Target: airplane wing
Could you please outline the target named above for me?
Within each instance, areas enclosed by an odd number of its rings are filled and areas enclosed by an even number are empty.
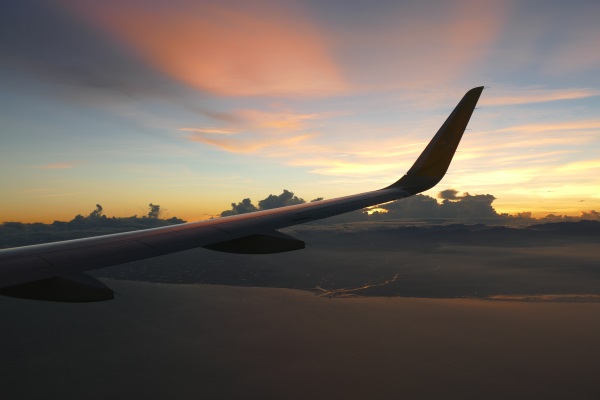
[[[413,165],[403,177],[393,184],[382,189],[343,197],[197,222],[109,235],[0,250],[0,294],[16,297],[58,301],[81,302],[108,300],[113,298],[113,292],[101,282],[82,272],[95,269],[199,247],[220,251],[247,254],[265,254],[295,250],[304,248],[304,242],[277,231],[281,228],[324,218],[411,196],[432,188],[444,177],[483,89],[478,87],[467,92]]]

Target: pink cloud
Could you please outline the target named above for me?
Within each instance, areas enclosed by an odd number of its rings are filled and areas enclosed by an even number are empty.
[[[360,80],[363,87],[380,89],[409,88],[429,88],[433,85],[447,87],[448,83],[469,75],[477,65],[485,60],[505,25],[510,7],[509,2],[464,0],[449,2],[436,2],[434,13],[432,5],[427,2],[401,3],[395,8],[390,7],[388,15],[379,18],[377,24],[360,24],[356,27],[347,23],[331,33],[336,39],[336,43],[348,69],[347,74],[356,80]]]
[[[100,26],[159,69],[176,79],[198,89],[225,96],[317,96],[337,94],[346,90],[347,86],[329,52],[326,42],[318,30],[300,10],[291,10],[278,6],[277,2],[261,1],[257,2],[227,1],[219,2],[176,0],[166,2],[125,1],[81,2],[65,0],[72,8]]]

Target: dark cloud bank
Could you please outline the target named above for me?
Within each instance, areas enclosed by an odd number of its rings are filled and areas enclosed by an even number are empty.
[[[149,203],[148,208],[148,214],[140,217],[136,215],[128,217],[108,217],[103,214],[103,208],[100,204],[96,204],[96,208],[86,216],[78,215],[68,222],[60,221],[55,221],[51,224],[37,223],[5,222],[0,226],[0,248],[12,247],[72,239],[151,228],[186,222],[176,217],[165,219],[159,217],[164,213],[160,205]]]

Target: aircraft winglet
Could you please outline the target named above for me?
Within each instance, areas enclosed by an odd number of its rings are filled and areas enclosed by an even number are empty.
[[[472,89],[467,92],[407,173],[395,183],[385,188],[401,188],[413,194],[425,191],[435,186],[444,176],[448,168],[484,87],[480,86]]]

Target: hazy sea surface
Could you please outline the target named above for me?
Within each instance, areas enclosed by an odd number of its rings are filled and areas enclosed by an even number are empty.
[[[600,367],[600,303],[581,303],[491,301],[467,299],[384,298],[322,298],[306,291],[209,285],[165,284],[104,280],[120,294],[113,302],[89,304],[67,304],[0,298],[1,331],[0,358],[0,379],[3,399],[34,399],[45,398],[78,399],[172,398],[351,399],[533,399],[599,399],[598,371]]]
[[[352,224],[299,227],[285,231],[307,243],[305,251],[256,256],[230,254],[198,249],[94,271],[92,272],[118,293],[114,301],[80,304],[53,303],[0,297],[0,383],[2,399],[210,398],[310,399],[599,399],[600,338],[600,223],[581,223],[553,224],[517,228],[464,224],[401,226],[390,224]]]

